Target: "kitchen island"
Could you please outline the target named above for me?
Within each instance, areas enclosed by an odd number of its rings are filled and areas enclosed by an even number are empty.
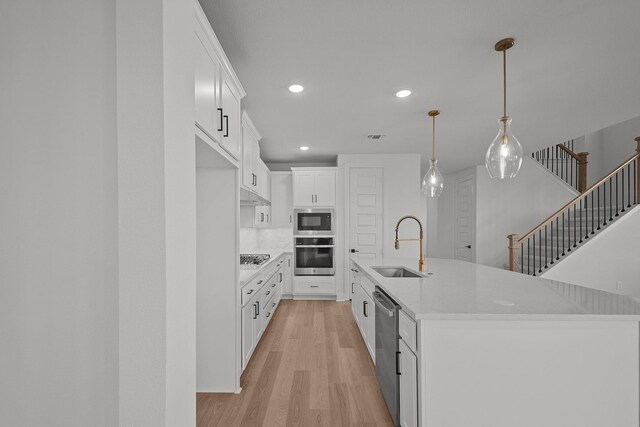
[[[631,298],[565,283],[557,282],[457,260],[428,259],[426,271],[416,278],[383,277],[371,267],[380,266],[405,267],[417,273],[417,259],[384,258],[372,263],[352,258],[353,266],[365,292],[377,285],[400,306],[400,353],[400,370],[401,420],[408,425],[460,427],[465,426],[507,427],[516,426],[559,426],[566,427],[639,426],[640,304]]]

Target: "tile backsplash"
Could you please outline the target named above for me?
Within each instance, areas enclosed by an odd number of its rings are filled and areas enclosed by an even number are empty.
[[[291,253],[293,246],[292,228],[240,228],[240,253],[272,252],[287,251]]]

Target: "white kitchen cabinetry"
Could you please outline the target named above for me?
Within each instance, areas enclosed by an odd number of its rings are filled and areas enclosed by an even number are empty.
[[[280,228],[291,227],[293,222],[293,180],[291,172],[271,172],[271,211],[272,217],[271,222],[271,226],[275,228]]]
[[[260,161],[260,153],[259,140],[262,138],[245,110],[242,115],[242,120],[241,124],[242,132],[242,184],[244,188],[257,194],[259,191],[258,184]]]
[[[271,180],[270,171],[264,162],[260,159],[258,159],[257,175],[258,175],[257,181],[258,181],[257,189],[258,189],[257,193],[266,200],[271,201]]]
[[[198,10],[196,16],[195,35],[194,39],[195,47],[194,81],[195,85],[195,124],[211,141],[216,143],[235,159],[240,161],[241,155],[240,125],[241,99],[246,95],[206,18],[202,12]]]
[[[285,254],[284,273],[283,294],[290,295],[292,294],[293,274],[292,256],[288,254],[286,256]]]
[[[221,74],[221,110],[219,114],[222,118],[221,135],[220,144],[233,156],[237,159],[241,159],[241,130],[240,126],[241,104],[240,106],[241,98],[238,92],[235,88],[232,79],[224,70]]]
[[[372,359],[375,364],[375,307],[372,296],[372,290],[370,287],[371,283],[357,269],[357,267],[353,267],[354,271],[354,291],[352,295],[352,312],[365,343]]]
[[[400,338],[399,343],[399,354],[400,382],[400,427],[418,427],[418,398],[417,389],[418,385],[417,370],[417,359],[415,355],[404,340]]]
[[[334,207],[336,203],[336,168],[292,168],[293,174],[293,205],[297,207]]]
[[[241,340],[242,346],[242,368],[245,369],[259,341],[276,311],[282,296],[286,270],[286,253],[274,259],[275,265],[265,267],[264,271],[242,287],[242,305],[241,326],[242,334]]]

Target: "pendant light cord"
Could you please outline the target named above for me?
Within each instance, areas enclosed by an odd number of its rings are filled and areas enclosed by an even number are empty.
[[[503,50],[503,117],[507,117],[507,97],[506,93],[507,89],[506,78],[506,50]]]
[[[435,160],[435,116],[433,116],[432,136],[432,160]]]

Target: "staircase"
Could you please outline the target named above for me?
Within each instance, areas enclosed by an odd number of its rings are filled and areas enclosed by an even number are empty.
[[[615,169],[589,188],[582,188],[582,193],[522,237],[514,234],[509,235],[509,270],[536,276],[541,274],[582,245],[603,229],[618,219],[640,202],[640,136],[636,140],[636,154]],[[586,167],[583,177],[586,184]],[[567,152],[557,146],[558,151]],[[578,153],[579,156],[586,153]]]
[[[531,154],[532,158],[577,190],[582,193],[586,190],[587,176],[588,152],[583,152],[575,153],[574,140],[570,140],[563,143],[537,151]]]

